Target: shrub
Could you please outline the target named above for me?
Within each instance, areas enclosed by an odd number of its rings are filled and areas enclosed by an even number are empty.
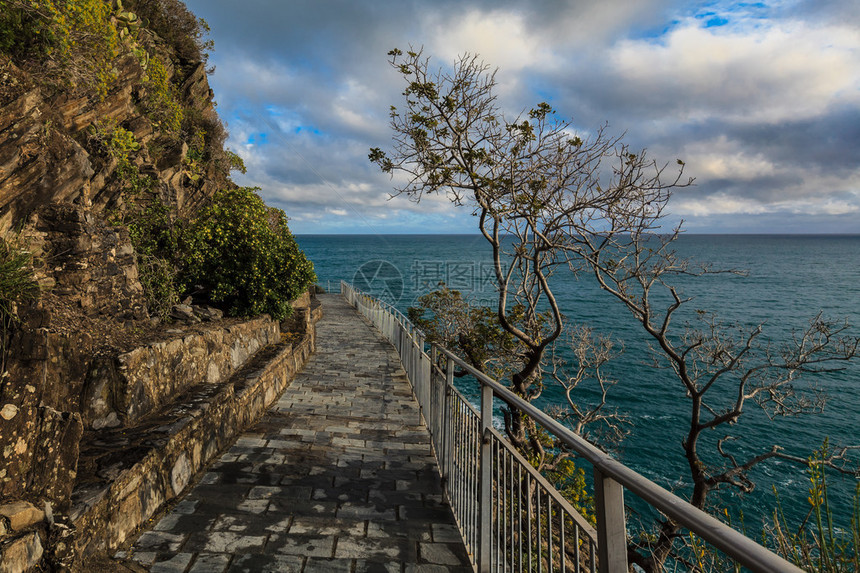
[[[208,59],[208,53],[212,47],[212,41],[207,39],[210,30],[208,24],[201,18],[196,17],[185,5],[181,0],[138,0],[131,4],[137,14],[148,22],[148,27],[174,48],[177,55],[180,59],[188,62],[201,61],[205,63]]]
[[[144,106],[145,112],[156,128],[174,140],[180,137],[184,116],[184,110],[178,99],[175,88],[171,84],[167,69],[164,63],[160,58],[154,56],[148,61],[144,83],[147,91]]]
[[[131,155],[141,148],[132,133],[110,121],[100,121],[90,129],[90,139],[100,151],[117,160],[116,177],[127,197],[131,199],[124,208],[113,217],[113,223],[126,226],[136,253],[140,280],[149,312],[163,319],[167,318],[172,308],[179,300],[179,291],[177,279],[177,262],[179,247],[179,231],[168,206],[152,193],[156,180],[150,176],[143,174],[131,160]]]
[[[190,142],[189,147],[195,147],[200,159],[205,161],[218,160],[224,153],[223,146],[228,134],[222,122],[216,114],[191,106],[186,109],[183,124],[184,139]]]
[[[230,315],[248,316],[267,313],[279,321],[291,312],[290,302],[296,298],[316,279],[312,265],[298,247],[287,225],[287,219],[282,210],[267,207],[256,193],[257,188],[235,188],[217,192],[211,203],[191,222],[185,237],[186,269],[184,273],[185,286],[208,295],[211,301],[222,304]]]
[[[146,207],[137,209],[126,216],[126,222],[132,243],[136,251],[139,274],[149,312],[163,320],[168,317],[173,306],[179,302],[180,291],[177,268],[179,252],[179,239],[180,229],[171,215],[170,210],[164,203],[154,198]]]
[[[826,472],[827,462],[833,453],[827,439],[808,460],[806,471],[808,482],[808,512],[799,525],[789,525],[777,493],[777,506],[773,513],[773,523],[763,531],[764,542],[774,546],[777,553],[805,570],[825,573],[860,572],[860,480],[856,484],[848,523],[835,523],[831,509]]]
[[[228,148],[224,152],[224,170],[228,173],[234,170],[238,170],[241,174],[246,174],[246,167],[242,158],[242,157]]]
[[[176,280],[177,275],[176,268],[169,260],[160,257],[138,253],[137,261],[140,282],[143,288],[144,296],[148,311],[150,316],[158,317],[162,320],[167,320],[174,305],[178,304],[180,300],[179,291]]]
[[[130,154],[139,150],[141,145],[135,140],[133,133],[117,125],[115,121],[111,120],[104,120],[94,123],[89,129],[89,133],[90,139],[98,150],[107,155],[118,160],[119,163],[130,162]]]
[[[35,300],[38,294],[38,284],[33,276],[30,253],[22,249],[13,241],[0,237],[0,381],[5,373],[5,368],[8,342],[13,327],[18,321],[17,306],[22,303]]]
[[[45,66],[47,72],[55,74],[54,78],[73,87],[80,85],[94,89],[103,98],[116,78],[111,62],[120,52],[120,37],[111,20],[111,5],[103,0],[0,0],[0,50],[11,55],[19,61],[31,61]]]
[[[115,174],[123,190],[130,196],[136,197],[147,191],[152,191],[156,181],[150,176],[141,174],[137,166],[132,162],[131,155],[140,150],[140,145],[135,139],[133,133],[117,125],[115,121],[109,120],[96,122],[90,129],[90,140],[95,150],[117,160],[117,165]]]

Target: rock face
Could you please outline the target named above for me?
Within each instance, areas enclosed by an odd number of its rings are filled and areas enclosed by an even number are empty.
[[[142,286],[139,281],[136,257],[126,227],[110,227],[91,210],[78,205],[66,203],[51,203],[40,207],[30,216],[27,238],[35,256],[44,261],[44,267],[40,269],[43,282],[53,285],[53,292],[90,315],[101,314],[121,319],[140,319],[147,316]]]
[[[25,223],[34,212],[49,203],[72,203],[87,208],[93,216],[103,217],[106,213],[123,205],[130,198],[115,177],[117,161],[103,156],[92,138],[91,130],[98,122],[112,122],[131,132],[138,143],[145,144],[158,138],[157,128],[141,110],[141,103],[146,94],[144,80],[146,71],[134,54],[126,53],[116,61],[118,80],[103,100],[92,94],[45,94],[41,88],[33,86],[27,75],[0,54],[0,232],[4,233]],[[193,180],[185,175],[183,160],[188,147],[173,142],[155,159],[144,146],[135,159],[138,168],[158,179],[161,195],[170,198],[180,213],[191,211],[215,191],[225,180],[214,166],[207,167],[204,177]],[[204,65],[199,61],[171,70],[174,74],[185,73],[186,77],[174,80],[185,103],[203,117],[216,118]]]

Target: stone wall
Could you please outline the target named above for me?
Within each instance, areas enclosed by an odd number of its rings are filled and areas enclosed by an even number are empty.
[[[55,332],[50,326],[22,329],[16,344],[16,360],[10,364],[9,374],[0,387],[0,499],[46,499],[59,508],[67,507],[78,460],[78,443],[85,429],[95,430],[129,424],[170,401],[187,388],[203,383],[217,383],[227,378],[260,349],[276,342],[280,336],[279,324],[265,317],[243,321],[205,323],[161,341],[152,343],[118,355],[93,355],[91,341],[85,333]]]
[[[260,417],[301,369],[315,347],[315,323],[322,314],[308,299],[306,307],[295,309],[294,319],[300,318],[301,327],[287,338],[280,336],[279,325],[265,317],[225,326],[214,323],[197,327],[197,331],[171,340],[142,347],[116,358],[114,363],[128,367],[124,372],[118,369],[103,385],[116,384],[152,390],[151,380],[167,380],[169,374],[183,373],[184,387],[172,386],[146,416],[124,419],[124,427],[85,430],[81,415],[42,406],[18,407],[10,403],[0,408],[0,433],[13,436],[3,455],[27,468],[5,467],[0,473],[11,471],[31,478],[10,480],[0,503],[0,573],[32,571],[36,565],[54,570],[72,566],[91,553],[115,549],[171,500],[177,497],[201,470],[242,431]],[[34,445],[27,432],[52,437]],[[39,501],[11,500],[17,496]],[[218,369],[208,367],[210,360]]]
[[[154,429],[160,436],[153,441],[153,434],[141,434],[147,441],[160,444],[150,449],[137,461],[125,469],[105,488],[94,486],[77,493],[71,516],[77,533],[77,553],[80,559],[92,553],[115,550],[133,533],[167,503],[182,493],[193,477],[243,430],[259,418],[284,390],[313,351],[312,334],[309,330],[295,343],[281,343],[271,350],[262,363],[252,363],[221,384],[207,385],[191,394],[183,401],[182,411],[166,412],[164,418],[175,422]]]
[[[215,323],[175,338],[150,344],[116,356],[97,359],[90,369],[83,392],[81,413],[85,427],[97,430],[101,428],[132,424],[143,416],[169,402],[184,390],[200,383],[216,384],[227,378],[260,349],[273,343],[280,337],[279,324],[267,318],[259,318],[224,328]]]

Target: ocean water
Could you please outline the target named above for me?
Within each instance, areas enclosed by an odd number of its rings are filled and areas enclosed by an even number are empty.
[[[860,236],[758,235],[684,235],[677,241],[676,250],[681,255],[722,268],[747,269],[748,275],[722,274],[688,280],[681,284],[685,295],[694,297],[688,308],[715,311],[724,322],[753,326],[764,322],[766,339],[776,348],[821,311],[825,317],[848,319],[854,335],[860,337]],[[610,364],[609,373],[619,381],[611,393],[611,404],[632,418],[631,433],[616,454],[623,462],[659,484],[684,495],[689,479],[681,444],[689,417],[689,401],[671,371],[654,367],[644,334],[625,309],[586,277],[579,279],[560,271],[551,280],[560,305],[570,323],[583,323],[624,343],[625,353]],[[478,303],[495,304],[489,248],[480,235],[299,235],[297,241],[314,264],[320,285],[334,291],[342,278],[389,301],[404,311],[441,281]],[[730,444],[739,459],[767,451],[776,443],[787,453],[805,458],[827,438],[837,445],[860,444],[860,359],[840,371],[805,377],[797,386],[810,382],[828,394],[827,406],[821,414],[771,420],[751,401],[739,423],[726,429],[738,439]],[[716,503],[730,509],[736,520],[741,511],[749,533],[756,537],[763,521],[773,513],[775,486],[790,520],[801,519],[807,511],[808,483],[801,468],[789,462],[771,459],[749,474],[757,485],[753,493],[724,495]],[[847,528],[856,478],[829,474],[830,501],[837,523]],[[564,400],[560,390],[548,385],[541,398],[544,408]],[[707,434],[701,449],[716,461],[714,444],[726,431]],[[730,399],[730,389],[724,390],[724,397]]]

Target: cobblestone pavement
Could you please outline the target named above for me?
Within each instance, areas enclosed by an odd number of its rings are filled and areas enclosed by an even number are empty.
[[[418,409],[395,351],[338,295],[321,295],[324,317],[317,325],[317,352],[272,409],[211,467],[194,489],[150,531],[141,535],[128,555],[154,573],[373,571],[403,572],[472,571],[449,507],[443,503],[439,477],[426,429],[420,422]]]

